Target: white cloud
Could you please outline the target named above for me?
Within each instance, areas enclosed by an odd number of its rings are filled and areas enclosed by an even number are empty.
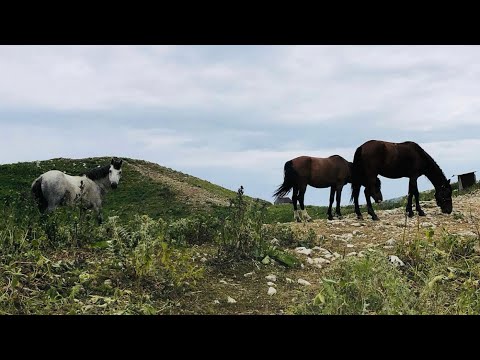
[[[195,46],[1,46],[0,51],[0,105],[3,112],[16,114],[26,110],[39,122],[38,114],[42,114],[43,126],[28,126],[16,117],[17,124],[8,124],[8,118],[0,119],[0,163],[63,157],[100,156],[114,154],[150,160],[185,172],[209,169],[234,173],[239,171],[252,176],[251,186],[260,192],[277,184],[285,161],[300,155],[325,157],[336,153],[351,161],[356,147],[369,138],[382,139],[400,133],[411,141],[430,140],[421,144],[435,159],[448,177],[459,172],[477,170],[480,164],[475,152],[480,143],[475,134],[466,134],[470,126],[480,126],[480,47],[476,46],[224,46],[209,47]],[[86,109],[95,117],[100,113],[108,120],[95,122],[93,126],[70,120],[61,125],[53,125],[45,114],[67,114],[71,120],[80,112],[85,119]],[[433,131],[444,139],[460,127],[464,135],[444,141],[431,141]],[[141,118],[128,118],[132,108],[149,114],[149,123]],[[175,122],[177,118],[186,118],[193,123],[198,113],[198,121],[191,130]],[[402,185],[385,185],[385,190],[397,196],[404,193]],[[107,125],[114,115],[125,110],[120,127]],[[352,133],[352,122],[360,120],[367,124],[361,133]],[[339,129],[336,139],[331,138],[333,125]],[[313,146],[313,134],[318,137],[318,147]],[[432,188],[423,179],[420,187]],[[339,144],[337,148],[329,148],[326,144]],[[289,137],[277,131],[290,131]],[[322,132],[326,123],[329,127],[328,132]]]
[[[356,147],[320,147],[315,149],[303,147],[299,144],[285,144],[282,150],[276,151],[269,149],[232,150],[200,139],[204,146],[198,146],[190,134],[159,128],[148,130],[141,130],[127,127],[115,129],[96,127],[94,132],[91,128],[69,129],[40,126],[2,125],[0,133],[0,163],[42,160],[58,157],[82,158],[92,156],[123,156],[152,161],[171,168],[193,174],[206,174],[204,178],[235,190],[241,174],[242,183],[251,195],[271,200],[272,191],[283,181],[283,167],[285,162],[300,155],[323,157],[338,154],[351,162]],[[476,150],[480,148],[480,139],[471,138],[452,141],[424,142],[419,144],[436,160],[448,179],[455,174],[480,169],[480,162]],[[408,179],[384,179],[382,187],[386,199],[407,194]],[[325,204],[328,200],[328,190],[309,190],[307,198],[309,204]],[[433,187],[426,178],[422,176],[419,180],[420,192]],[[238,132],[243,136],[263,136],[261,132]],[[350,193],[348,188],[343,197],[342,204],[347,204]],[[211,177],[209,173],[221,174],[221,178]]]
[[[37,107],[52,109],[111,109],[126,105],[162,107],[172,109],[221,109],[225,112],[243,110],[268,113],[262,121],[313,124],[335,120],[341,125],[344,117],[354,117],[361,113],[379,112],[385,115],[377,125],[381,127],[416,129],[426,131],[439,127],[447,128],[462,123],[467,124],[478,123],[480,80],[480,48],[473,46],[296,46],[244,47],[245,51],[265,51],[271,54],[253,63],[243,59],[228,60],[221,57],[220,53],[230,51],[232,47],[218,46],[212,49],[209,59],[201,55],[201,47],[172,46],[5,46],[0,48],[0,103],[4,106]],[[182,62],[177,59],[180,54],[187,60]]]
[[[192,137],[186,135],[180,134],[173,130],[161,129],[123,129],[126,135],[124,138],[129,143],[142,147],[146,150],[165,150],[169,148],[183,146],[192,141]]]

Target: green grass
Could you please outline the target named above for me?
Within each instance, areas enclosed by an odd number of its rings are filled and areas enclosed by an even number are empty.
[[[304,246],[312,247],[320,241],[313,230],[294,233],[289,224],[275,224],[283,221],[292,222],[292,205],[266,206],[266,202],[255,201],[236,192],[229,207],[206,207],[204,211],[191,208],[179,200],[172,189],[142,176],[126,164],[120,187],[107,197],[105,222],[100,227],[90,213],[84,214],[75,207],[64,207],[47,216],[40,215],[30,196],[30,184],[40,173],[54,168],[76,174],[88,168],[107,163],[110,157],[84,160],[55,159],[41,163],[41,169],[33,163],[0,165],[0,314],[147,314],[176,313],[175,304],[193,290],[204,290],[204,274],[216,266],[223,266],[233,270],[239,261],[255,262],[262,267],[260,260],[269,257],[288,267],[298,267],[298,259],[269,242],[274,236],[283,247]],[[426,235],[397,245],[395,252],[405,263],[404,267],[396,268],[387,260],[386,255],[378,251],[367,251],[365,258],[349,257],[334,263],[322,275],[322,286],[316,297],[295,309],[295,313],[306,314],[478,314],[480,310],[480,259],[475,247],[479,245],[479,237],[464,238],[446,233],[434,243],[430,229]],[[207,263],[193,259],[203,255],[198,246],[207,243],[213,250]],[[313,217],[325,217],[326,207],[307,207]],[[342,209],[344,214],[354,210],[351,206]],[[263,226],[271,221],[274,226]]]
[[[211,214],[218,217],[225,216],[227,207],[213,204],[207,201],[199,207],[185,202],[175,189],[165,184],[153,180],[137,172],[131,165],[141,166],[189,186],[203,189],[214,196],[225,200],[227,203],[236,196],[235,192],[209,182],[160,165],[136,159],[125,158],[123,175],[119,187],[114,191],[110,191],[105,198],[104,207],[104,214],[108,216],[116,215],[125,220],[130,218],[136,214],[145,214],[153,218],[178,219],[200,213]],[[29,194],[31,184],[35,178],[44,172],[55,169],[74,175],[97,166],[103,166],[110,161],[111,157],[101,157],[97,158],[73,159],[57,158],[40,162],[40,168],[33,162],[27,162],[12,164],[0,165],[0,201],[4,201],[22,194]],[[293,221],[293,208],[291,204],[275,205],[263,200],[258,200],[267,207],[265,223],[284,223]],[[381,205],[373,204],[375,210],[383,210],[406,206],[406,196],[396,201],[384,201]],[[307,211],[313,219],[326,219],[327,206],[313,206],[307,205]],[[434,190],[420,193],[420,197],[422,201],[434,199]],[[353,204],[341,208],[342,214],[346,215],[354,212]],[[246,201],[255,201],[251,197],[245,196]],[[458,190],[458,184],[453,182],[452,187]],[[454,191],[454,196],[458,196],[458,191]]]
[[[480,258],[474,247],[479,244],[478,236],[465,238],[444,232],[440,241],[433,243],[430,235],[423,238],[419,237],[405,244],[397,245],[396,254],[405,264],[400,267],[394,266],[383,252],[376,250],[367,251],[364,257],[349,257],[336,263],[327,270],[323,276],[321,289],[315,298],[293,310],[298,314],[478,314],[480,310]]]
[[[182,181],[192,186],[200,187],[223,198],[227,201],[235,196],[234,192],[203,180],[150,163],[139,160],[125,158],[123,175],[118,188],[108,192],[105,198],[103,209],[105,216],[118,216],[122,219],[128,219],[137,214],[145,214],[153,218],[177,219],[199,213],[210,213],[220,215],[226,211],[223,207],[205,203],[203,207],[193,207],[180,198],[173,188],[144,176],[134,169],[131,165],[147,165],[159,172],[177,180]],[[49,170],[60,170],[72,175],[77,175],[87,170],[108,164],[112,157],[101,157],[99,158],[75,159],[57,158],[40,162],[40,168],[33,162],[27,162],[12,164],[0,165],[0,201],[6,201],[17,197],[21,194],[28,197],[32,181],[43,173]]]

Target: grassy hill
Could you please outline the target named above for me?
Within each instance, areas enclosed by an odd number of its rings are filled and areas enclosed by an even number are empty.
[[[127,158],[124,158],[123,175],[118,188],[114,191],[108,191],[104,205],[104,212],[110,216],[117,215],[121,218],[130,218],[136,214],[145,214],[153,218],[175,219],[188,216],[196,213],[217,213],[229,205],[229,200],[235,196],[235,192],[221,187],[201,179],[149,162]],[[34,179],[46,171],[56,169],[72,175],[77,175],[89,169],[108,164],[112,157],[100,157],[96,158],[77,159],[57,158],[49,160],[0,165],[0,199],[4,201],[16,197],[20,194],[26,195],[30,193],[30,187]]]
[[[115,191],[111,191],[107,194],[104,205],[104,213],[109,216],[117,215],[122,219],[127,219],[136,214],[144,214],[153,218],[178,219],[198,214],[211,214],[215,216],[223,214],[235,196],[235,192],[190,175],[153,163],[136,159],[124,158],[123,176],[119,186]],[[46,171],[56,169],[72,175],[77,175],[89,169],[109,163],[111,157],[99,157],[95,158],[75,159],[58,158],[42,161],[0,165],[0,200],[4,201],[9,198],[13,198],[21,194],[29,195],[31,184],[35,178]],[[267,207],[266,223],[289,222],[294,218],[291,204],[275,205],[263,200],[259,200]],[[406,196],[387,201],[380,205],[374,204],[375,209],[382,210],[404,206],[406,202]],[[308,205],[308,212],[313,219],[326,219],[327,206],[312,206]],[[433,190],[421,193],[421,201],[433,200]],[[353,205],[342,206],[342,214],[346,215],[354,212]],[[456,182],[452,188],[458,189]],[[348,190],[343,196],[350,195]],[[245,189],[247,196],[249,189]],[[246,196],[249,201],[254,200]]]
[[[455,212],[450,216],[441,214],[434,201],[426,202],[427,217],[405,218],[403,209],[379,212],[380,221],[358,221],[353,214],[347,215],[351,207],[343,209],[345,217],[341,222],[317,221],[306,224],[293,223],[291,206],[268,204],[159,165],[132,159],[125,159],[124,175],[118,189],[109,193],[105,210],[108,217],[100,226],[92,216],[85,216],[75,208],[64,208],[46,216],[40,215],[31,202],[30,185],[35,177],[47,170],[57,169],[76,174],[111,161],[108,157],[81,160],[63,159],[0,166],[0,314],[320,314],[478,314],[480,310],[478,287],[480,276],[478,236],[480,213],[480,192],[474,189],[453,199]],[[325,218],[325,207],[308,207],[314,218]],[[404,198],[381,206],[404,206]],[[428,192],[421,195],[424,200],[433,194]],[[403,262],[394,262],[390,255],[394,255]],[[197,216],[206,212],[214,216]]]

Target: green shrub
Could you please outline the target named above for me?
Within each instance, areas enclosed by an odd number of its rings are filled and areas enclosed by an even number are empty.
[[[390,263],[384,254],[370,251],[365,257],[351,257],[341,261],[329,269],[322,279],[322,285],[320,291],[312,302],[298,309],[297,313],[316,314],[407,314],[412,313],[412,292],[408,285],[407,280],[403,278],[399,270]]]

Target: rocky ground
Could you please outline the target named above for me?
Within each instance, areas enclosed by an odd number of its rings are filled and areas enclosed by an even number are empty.
[[[264,264],[254,262],[239,264],[225,264],[219,267],[208,266],[201,288],[192,292],[171,307],[167,312],[198,314],[204,313],[219,314],[281,314],[288,313],[297,305],[311,300],[317,294],[321,280],[321,274],[326,268],[339,259],[351,256],[363,256],[368,248],[382,249],[392,262],[400,262],[394,253],[395,245],[419,236],[425,237],[427,231],[434,240],[442,236],[442,232],[464,236],[479,236],[480,216],[480,190],[453,198],[453,212],[449,215],[442,214],[434,201],[422,202],[422,206],[427,215],[423,217],[406,218],[402,208],[376,212],[381,221],[373,221],[365,212],[363,221],[357,220],[354,214],[349,215],[340,220],[318,220],[308,223],[291,223],[293,230],[305,232],[312,228],[317,236],[316,245],[309,248],[300,246],[284,249],[295,254],[303,261],[300,269],[288,269],[275,262]],[[198,247],[198,259],[208,264],[213,249],[206,247]]]

